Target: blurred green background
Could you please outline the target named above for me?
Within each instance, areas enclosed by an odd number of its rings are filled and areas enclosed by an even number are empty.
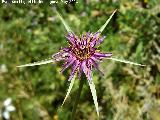
[[[96,32],[105,22],[114,10],[119,9],[101,35],[107,35],[107,37],[99,48],[104,52],[113,52],[113,56],[129,60],[135,62],[146,64],[147,66],[143,67],[125,64],[107,60],[100,63],[100,68],[105,75],[104,76],[100,76],[97,71],[93,71],[93,77],[96,87],[101,120],[160,120],[160,37],[160,0],[82,0],[77,3],[67,4],[60,2],[51,6],[49,3],[43,4],[32,4],[28,5],[14,4],[0,4],[0,109],[2,110],[4,100],[11,96],[13,104],[16,108],[16,111],[11,113],[11,120],[69,120],[70,118],[76,92],[78,88],[78,81],[77,79],[70,96],[62,108],[61,105],[66,94],[69,84],[67,80],[70,73],[70,69],[66,70],[63,75],[59,73],[63,62],[38,66],[23,68],[15,68],[19,65],[50,58],[54,53],[58,52],[61,47],[67,46],[67,42],[65,37],[67,33],[62,23],[56,16],[54,9],[55,7],[59,11],[77,35],[79,35],[87,31]],[[98,119],[96,113],[90,90],[87,81],[84,86],[76,116],[76,120],[94,120]]]

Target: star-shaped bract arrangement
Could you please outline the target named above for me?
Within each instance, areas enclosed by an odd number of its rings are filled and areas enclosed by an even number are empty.
[[[99,116],[98,105],[96,91],[95,86],[92,79],[92,69],[93,67],[100,71],[98,67],[98,64],[100,60],[104,58],[125,63],[142,66],[146,66],[144,65],[133,62],[128,61],[115,58],[111,57],[112,55],[112,53],[101,53],[97,46],[99,46],[105,38],[105,36],[101,36],[102,31],[103,31],[113,16],[116,11],[116,9],[111,15],[109,18],[105,23],[98,31],[94,33],[88,32],[84,33],[83,35],[79,37],[76,35],[74,33],[62,17],[57,11],[57,15],[60,19],[65,27],[68,33],[68,34],[66,37],[69,44],[69,46],[61,49],[58,53],[52,55],[52,59],[48,60],[38,61],[40,62],[31,63],[19,66],[17,67],[23,67],[39,65],[51,63],[56,61],[60,61],[63,60],[64,62],[61,72],[62,72],[67,68],[72,65],[71,70],[72,68],[71,73],[68,80],[71,81],[69,87],[69,88],[62,104],[63,105],[70,93],[74,83],[75,77],[74,77],[77,72],[79,80],[83,72],[85,74],[89,84],[93,98],[97,113],[98,117]]]

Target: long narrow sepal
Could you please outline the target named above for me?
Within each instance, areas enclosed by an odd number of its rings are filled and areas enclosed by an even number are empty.
[[[73,33],[73,32],[69,26],[59,13],[56,11],[56,13],[59,19],[61,20],[67,31],[67,32],[71,33],[69,32]]]
[[[99,117],[99,112],[98,107],[97,96],[95,86],[92,80],[91,82],[89,81],[88,81],[92,95],[94,102],[94,103],[98,117]]]
[[[67,91],[67,93],[63,101],[62,105],[62,107],[68,97],[71,91],[74,84],[75,79],[75,75],[74,77],[71,81],[69,87]]]
[[[52,59],[48,59],[50,60],[44,60],[32,63],[21,65],[16,67],[25,67],[34,66],[46,64],[54,62]]]
[[[142,64],[141,64],[129,61],[116,58],[110,57],[111,58],[107,58],[105,59],[110,59],[114,61],[122,62],[123,63],[135,65],[140,66],[147,66]]]
[[[103,31],[110,21],[113,16],[117,10],[118,9],[114,10],[114,11],[109,18],[105,23],[97,32],[103,32]]]

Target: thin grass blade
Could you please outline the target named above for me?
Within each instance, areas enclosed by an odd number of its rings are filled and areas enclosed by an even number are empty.
[[[89,83],[90,88],[94,102],[94,103],[98,117],[99,117],[99,112],[98,107],[97,96],[95,87],[94,83],[89,81],[88,83]]]
[[[58,18],[61,20],[67,31],[68,32],[72,32],[73,34],[73,32],[69,26],[59,13],[56,11]]]
[[[110,59],[114,61],[122,62],[123,63],[135,65],[140,66],[147,66],[142,64],[141,64],[129,61],[116,58],[110,57],[112,58],[107,58],[105,59]]]
[[[34,66],[46,64],[55,62],[51,59],[49,60],[44,60],[32,63],[21,65],[16,67],[25,67]]]
[[[114,10],[114,11],[109,18],[105,23],[98,31],[99,32],[103,32],[103,31],[110,21],[113,16],[117,10],[118,9]]]
[[[68,97],[74,84],[75,78],[75,76],[74,76],[70,83],[67,93],[63,101],[62,105],[62,107]]]

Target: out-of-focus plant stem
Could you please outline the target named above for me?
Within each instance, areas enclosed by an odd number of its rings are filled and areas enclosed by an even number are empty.
[[[74,120],[75,118],[76,111],[79,101],[81,93],[83,86],[84,82],[86,79],[84,72],[81,77],[80,84],[79,82],[79,87],[78,91],[76,95],[74,104],[71,117],[71,120]]]

